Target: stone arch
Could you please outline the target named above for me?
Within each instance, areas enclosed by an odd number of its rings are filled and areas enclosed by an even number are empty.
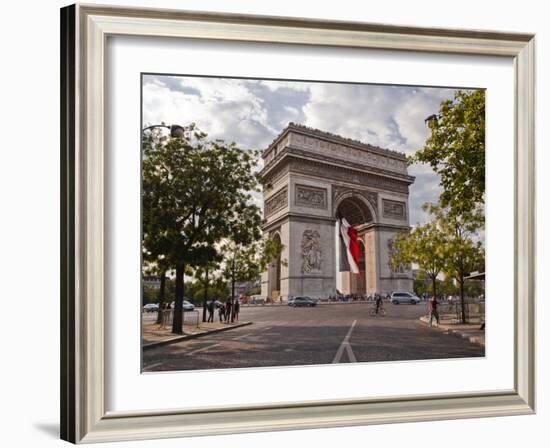
[[[387,242],[397,232],[408,228],[408,217],[405,212],[398,216],[394,210],[406,212],[409,189],[415,178],[407,173],[406,155],[318,130],[290,123],[263,153],[264,166],[261,173],[274,187],[275,191],[265,192],[263,233],[269,235],[278,230],[284,247],[280,295],[284,299],[299,295],[323,298],[335,294],[340,273],[337,264],[342,251],[338,247],[338,211],[340,207],[356,229],[363,245],[365,280],[367,294],[382,293],[412,287],[412,272],[400,274],[404,279],[393,277],[387,266],[388,253]],[[304,260],[310,252],[303,249],[304,235],[317,235],[321,262],[312,270],[310,261],[304,270]],[[272,272],[267,269],[262,274],[262,296],[270,297],[273,291],[277,291]]]
[[[268,299],[277,299],[281,294],[281,267],[282,263],[281,259],[281,254],[270,263],[269,264],[268,268],[269,282],[270,285]],[[279,230],[274,230],[270,235],[271,238],[278,240],[281,245],[282,243],[281,234]]]
[[[353,226],[359,231],[360,254],[359,263],[360,273],[356,274],[349,272],[340,272],[337,266],[341,263],[341,255],[335,258],[336,278],[336,283],[342,293],[347,294],[367,294],[369,285],[368,277],[376,268],[376,259],[372,250],[370,250],[370,258],[367,253],[367,245],[365,239],[365,230],[375,224],[377,220],[376,206],[372,202],[368,195],[373,195],[376,201],[375,193],[365,193],[350,189],[349,191],[340,192],[334,199],[333,208],[334,217],[337,219],[342,216]],[[338,235],[336,237],[336,244],[341,244]],[[340,247],[339,252],[343,249]]]
[[[355,191],[347,191],[336,196],[333,202],[333,214],[334,218],[338,217],[339,210],[342,205],[347,206],[348,210],[350,210],[353,215],[362,218],[362,222],[350,222],[350,224],[354,225],[378,222],[376,208],[373,204],[360,193]],[[355,213],[351,210],[355,208]]]

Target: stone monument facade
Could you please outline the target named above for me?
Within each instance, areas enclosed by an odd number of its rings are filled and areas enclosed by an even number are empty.
[[[262,275],[262,296],[282,300],[301,295],[323,298],[336,294],[337,282],[341,293],[374,294],[400,290],[412,291],[413,283],[412,271],[403,269],[393,270],[390,264],[391,242],[396,232],[409,231],[408,193],[414,178],[407,173],[406,155],[296,124],[290,123],[263,153],[264,165],[262,173],[270,182],[271,188],[264,192],[264,234],[279,239],[284,247],[280,259],[274,261]],[[336,230],[338,216],[343,216],[357,229],[361,247],[360,274],[336,272],[339,239]]]

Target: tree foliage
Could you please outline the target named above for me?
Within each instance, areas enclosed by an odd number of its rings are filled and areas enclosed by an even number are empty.
[[[433,295],[437,294],[437,278],[440,273],[444,273],[446,278],[453,278],[458,285],[462,310],[462,320],[465,321],[464,305],[465,301],[465,278],[473,271],[477,270],[484,271],[484,248],[476,233],[484,224],[483,212],[478,208],[458,215],[450,210],[450,208],[432,204],[425,204],[424,209],[432,215],[432,220],[425,224],[417,226],[409,233],[398,234],[393,243],[394,250],[391,262],[395,265],[402,263],[416,263],[419,267],[431,279]]]
[[[429,205],[428,210],[434,217],[435,222],[442,230],[445,236],[445,265],[444,270],[446,275],[455,279],[458,285],[462,312],[462,322],[465,323],[465,278],[473,271],[485,271],[484,247],[478,236],[477,232],[484,225],[484,215],[482,209],[478,208],[458,215],[449,208],[445,208],[438,205]]]
[[[246,210],[248,223],[261,221],[260,209],[252,203],[251,192],[260,190],[263,181],[255,169],[259,155],[259,151],[249,151],[238,148],[235,143],[226,143],[221,140],[208,140],[206,135],[193,124],[184,127],[184,136],[168,138],[155,131],[146,133],[143,138],[142,191],[143,247],[145,261],[164,260],[176,273],[176,290],[173,333],[182,333],[182,307],[184,291],[184,270],[186,265],[192,266],[204,263],[216,256],[216,243],[232,235],[235,223],[240,220],[240,211]]]
[[[392,248],[391,264],[395,268],[403,264],[410,264],[415,263],[428,277],[431,281],[432,285],[432,293],[435,297],[437,293],[437,285],[436,281],[438,276],[445,268],[446,256],[446,236],[436,221],[432,221],[422,225],[417,226],[409,233],[400,233],[393,239]]]
[[[226,254],[223,276],[231,283],[231,297],[234,298],[235,283],[252,281],[258,278],[263,271],[265,271],[269,263],[280,257],[283,247],[279,240],[268,237],[257,241],[251,241],[246,244],[232,240],[227,241],[223,249],[223,253]],[[281,260],[282,265],[287,265],[287,260]]]
[[[434,115],[428,122],[431,133],[425,144],[424,148],[417,152],[411,162],[428,163],[439,176],[443,191],[440,197],[440,204],[455,214],[471,211],[484,202],[485,194],[485,90],[466,91],[458,90],[455,95],[453,100],[446,100],[441,103],[438,115]]]

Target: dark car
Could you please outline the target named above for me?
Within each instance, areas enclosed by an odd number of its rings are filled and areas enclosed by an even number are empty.
[[[288,304],[289,306],[298,307],[313,307],[317,305],[317,303],[312,299],[308,297],[302,296],[304,297],[297,297],[289,300]]]

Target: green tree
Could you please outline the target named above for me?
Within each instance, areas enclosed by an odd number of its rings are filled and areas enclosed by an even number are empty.
[[[145,250],[153,253],[157,250],[152,242],[160,241],[166,260],[175,271],[175,306],[172,333],[182,334],[182,309],[184,293],[184,274],[186,266],[192,266],[198,259],[203,260],[204,252],[231,234],[230,222],[235,219],[235,210],[251,202],[251,191],[260,191],[261,177],[254,169],[257,164],[259,152],[242,150],[233,143],[226,143],[221,140],[207,140],[207,136],[192,124],[184,128],[184,136],[168,138],[153,132],[145,134],[143,138],[142,187],[143,222],[143,243]]]
[[[144,201],[142,225],[143,235],[142,253],[143,261],[143,274],[156,275],[160,278],[160,286],[157,299],[159,307],[157,318],[157,323],[161,322],[162,314],[166,296],[166,287],[167,273],[171,268],[170,262],[166,256],[169,250],[170,244],[162,223],[171,218],[163,208],[157,210],[148,206],[144,206],[151,203]],[[161,197],[165,193],[166,187],[164,183],[156,181],[157,179],[148,178],[147,188],[150,189],[146,197],[149,199]],[[152,145],[161,141],[161,134],[156,130],[145,136],[144,145]]]
[[[437,296],[437,276],[445,269],[446,258],[445,234],[434,220],[423,225],[417,226],[409,233],[404,232],[397,234],[392,243],[392,251],[390,263],[394,269],[398,269],[403,264],[409,265],[413,263],[418,265],[419,269],[423,271],[424,275],[431,281],[432,287],[432,295]],[[427,204],[424,209],[428,208]]]
[[[226,279],[219,273],[213,275],[209,275],[208,292],[207,290],[208,297],[212,300],[225,300],[229,295],[229,290]],[[204,296],[205,292],[205,287],[200,281],[196,281],[194,285],[194,294],[198,301],[201,301]]]
[[[465,308],[465,278],[472,272],[476,270],[484,271],[484,247],[478,236],[478,230],[484,226],[484,214],[479,208],[464,212],[459,215],[450,210],[450,206],[446,208],[439,205],[430,205],[427,209],[434,217],[434,221],[444,234],[444,244],[443,248],[445,255],[444,271],[450,277],[454,278],[458,284],[461,307],[461,322],[466,323]]]
[[[223,273],[225,278],[231,283],[231,299],[235,300],[235,284],[238,282],[247,282],[256,280],[272,261],[279,258],[283,250],[283,246],[280,241],[269,237],[258,240],[228,240],[223,249],[223,253],[226,255]],[[280,262],[286,266],[287,262],[285,259]]]
[[[195,298],[199,301],[199,297],[202,297],[202,322],[207,322],[206,314],[208,298],[209,286],[213,279],[215,271],[219,268],[219,263],[222,259],[217,252],[216,254],[198,265],[196,267],[194,271],[194,276],[197,280],[198,287],[197,289]],[[203,296],[199,296],[200,292]]]
[[[454,99],[443,101],[440,106],[439,114],[432,116],[428,123],[431,133],[425,144],[424,148],[416,152],[410,162],[428,163],[439,176],[443,191],[440,196],[440,204],[455,214],[460,214],[475,209],[484,202],[485,192],[485,90],[466,91],[458,90],[455,94]]]

